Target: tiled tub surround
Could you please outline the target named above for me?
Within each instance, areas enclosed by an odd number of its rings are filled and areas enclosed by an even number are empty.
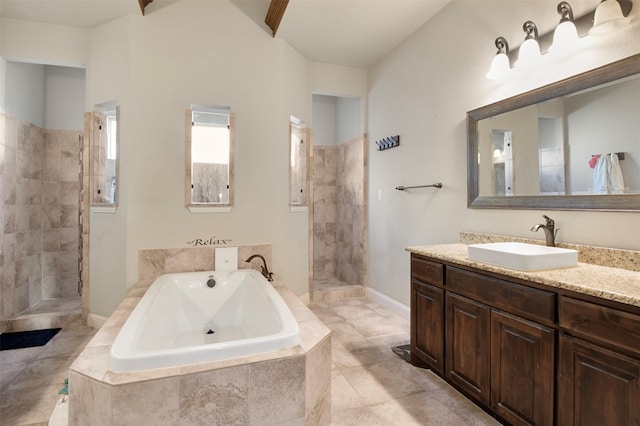
[[[69,425],[88,425],[135,424],[144,425],[177,424],[330,424],[331,354],[330,330],[287,288],[276,282],[274,286],[292,311],[300,328],[300,345],[290,348],[261,354],[195,364],[122,373],[116,373],[108,370],[110,348],[121,327],[154,278],[141,281],[130,290],[129,294],[70,367]],[[140,276],[150,277],[160,270],[177,269],[179,264],[210,268],[214,248],[201,248],[146,250],[140,250]],[[244,264],[244,252],[270,253],[270,246],[240,247],[239,262]]]
[[[143,249],[138,251],[138,278],[139,284],[146,283],[147,286],[160,275],[181,272],[195,272],[212,270],[215,264],[215,249],[228,246],[200,246],[202,247],[184,248],[154,249]],[[246,259],[255,254],[259,254],[264,257],[270,271],[273,272],[272,255],[271,245],[248,245],[246,246],[238,246],[238,269],[246,269],[251,268],[259,270],[262,263],[260,259],[253,259],[251,263],[245,263]],[[278,279],[275,273],[273,278]]]
[[[78,258],[79,254],[79,160],[81,131],[47,130],[0,112],[0,149],[3,159],[0,175],[2,182],[0,193],[0,221],[2,228],[0,235],[0,282],[0,319],[8,319],[43,300],[55,298],[77,297],[79,276]]]
[[[407,247],[409,252],[480,269],[545,285],[635,306],[640,306],[640,273],[637,269],[640,253],[635,251],[611,249],[577,245],[559,244],[560,247],[577,249],[579,253],[579,261],[578,266],[569,268],[529,272],[520,271],[469,260],[467,252],[467,245],[472,244],[505,241],[513,241],[540,244],[540,241],[486,234],[464,233],[460,233],[462,244],[453,244]],[[585,261],[597,261],[602,264],[585,263]],[[610,263],[616,267],[600,265]]]

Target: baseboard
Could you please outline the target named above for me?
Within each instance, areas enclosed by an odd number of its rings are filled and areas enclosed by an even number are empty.
[[[375,290],[368,288],[367,291],[368,298],[384,307],[407,321],[411,320],[410,319],[410,308],[391,298]]]
[[[87,326],[98,329],[102,327],[106,322],[108,318],[97,314],[91,313],[89,313],[87,317]]]
[[[310,303],[310,293],[306,293],[300,296],[299,297],[300,301],[306,305],[309,305]]]

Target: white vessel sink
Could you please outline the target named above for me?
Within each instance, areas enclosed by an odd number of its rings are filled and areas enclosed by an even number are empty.
[[[578,253],[576,250],[530,244],[511,242],[501,242],[499,243],[473,244],[468,246],[468,253],[469,259],[494,265],[522,271],[532,271],[554,269],[571,267],[577,265]]]

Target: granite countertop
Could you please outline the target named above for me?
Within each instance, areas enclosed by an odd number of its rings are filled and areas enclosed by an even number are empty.
[[[579,262],[575,267],[560,269],[528,272],[510,269],[470,260],[467,254],[467,245],[461,243],[451,244],[407,247],[407,251],[436,259],[472,267],[553,287],[567,290],[640,307],[640,272],[624,269]]]

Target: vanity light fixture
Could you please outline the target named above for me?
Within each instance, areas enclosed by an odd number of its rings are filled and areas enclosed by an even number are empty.
[[[537,27],[533,21],[526,21],[523,25],[523,30],[526,35],[524,41],[520,47],[518,59],[515,65],[518,69],[525,70],[529,70],[538,64],[542,56],[538,40],[538,32]]]
[[[561,52],[566,51],[574,47],[579,40],[577,29],[574,20],[573,12],[571,6],[566,1],[562,1],[557,7],[558,12],[561,16],[560,22],[554,32],[552,45],[548,48],[550,52]]]
[[[516,51],[518,56],[514,64],[514,71],[529,71],[540,64],[543,57],[541,46],[548,50],[557,59],[576,50],[581,42],[581,38],[587,34],[591,36],[599,36],[611,32],[628,24],[630,20],[628,16],[632,8],[632,0],[602,0],[595,10],[574,19],[573,11],[568,2],[562,1],[557,6],[557,10],[561,17],[560,21],[553,33],[548,32],[539,36],[537,26],[531,21],[527,21],[522,25],[526,35],[525,39],[518,49],[511,53],[504,37],[498,37],[495,42],[499,50],[492,61],[491,68],[485,76],[489,79],[503,79],[512,75],[510,64]]]
[[[495,44],[498,49],[492,61],[490,69],[486,76],[487,78],[496,80],[506,78],[509,74],[511,70],[509,56],[509,47],[507,41],[504,37],[499,37],[495,40]]]
[[[627,24],[628,19],[623,14],[620,3],[616,0],[603,0],[598,6],[595,11],[593,27],[589,31],[589,35],[596,36],[605,34]]]

